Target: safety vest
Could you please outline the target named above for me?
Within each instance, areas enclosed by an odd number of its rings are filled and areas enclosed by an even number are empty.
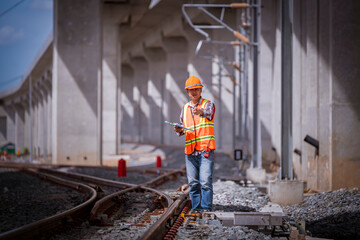
[[[204,151],[207,147],[209,143],[209,149],[215,149],[214,123],[214,119],[215,109],[213,111],[213,117],[210,122],[206,117],[201,117],[198,115],[192,115],[190,106],[190,102],[184,105],[183,112],[183,123],[185,128],[195,129],[195,131],[192,131],[184,129],[186,134],[185,149],[185,154],[189,155],[193,153],[195,149],[199,151]],[[204,108],[206,103],[210,100],[203,99],[199,107]]]

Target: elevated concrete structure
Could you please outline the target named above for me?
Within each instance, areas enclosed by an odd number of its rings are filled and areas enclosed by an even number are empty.
[[[245,154],[251,159],[251,135],[240,140],[241,129],[248,133],[252,133],[253,107],[252,61],[247,62],[249,78],[243,96],[239,96],[239,86],[245,86],[229,63],[237,59],[234,48],[221,45],[204,44],[199,54],[206,55],[206,59],[195,55],[196,45],[206,38],[192,29],[185,20],[180,8],[185,1],[161,1],[150,9],[150,0],[111,1],[83,0],[75,1],[55,0],[54,32],[44,44],[19,85],[0,93],[1,104],[0,117],[0,140],[12,140],[20,151],[33,145],[33,159],[42,162],[97,165],[102,163],[103,157],[119,154],[122,141],[129,142],[183,146],[184,138],[178,138],[167,125],[163,124],[162,120],[177,121],[183,104],[187,102],[187,94],[183,89],[186,78],[190,75],[200,76],[205,85],[203,96],[216,104],[216,122],[215,127],[217,151],[232,152],[234,147],[243,149]],[[293,25],[293,148],[299,150],[293,157],[294,172],[298,180],[307,181],[307,187],[322,191],[344,187],[360,187],[360,155],[356,148],[360,144],[359,97],[359,71],[357,65],[360,54],[358,42],[360,37],[358,12],[360,3],[354,0],[346,1],[294,0]],[[259,100],[261,127],[262,157],[263,165],[278,161],[281,150],[281,57],[280,0],[262,1],[260,48],[261,55]],[[241,10],[228,8],[225,13],[224,22],[237,30],[244,20]],[[205,30],[213,41],[231,41],[236,40],[230,31],[222,29]],[[208,17],[194,10],[189,16],[194,22],[202,24],[215,24]],[[319,152],[303,140],[307,134],[319,141]],[[240,99],[247,100],[245,110],[240,107]],[[32,83],[31,103],[29,93],[29,79]],[[241,126],[243,118],[247,120],[247,126]],[[220,15],[220,11],[212,9],[212,13]],[[200,0],[193,3],[204,3]]]

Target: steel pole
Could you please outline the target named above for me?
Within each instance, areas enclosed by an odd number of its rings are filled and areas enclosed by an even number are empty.
[[[281,118],[282,122],[281,127],[281,179],[293,179],[292,160],[292,16],[293,4],[292,0],[282,0],[281,7],[282,19],[281,17],[282,23],[281,25],[282,29],[281,41],[282,39],[281,58]]]
[[[235,71],[234,67],[233,69],[232,67],[233,85],[233,116],[232,114],[233,120],[233,131],[232,140],[233,146],[232,144],[233,149],[235,149],[236,141],[236,85],[237,79],[236,75],[237,75],[239,71]],[[236,63],[239,67],[238,61],[236,61],[237,57],[237,48],[235,47],[233,47],[234,53],[234,59]]]
[[[253,51],[253,129],[252,146],[253,166],[257,168],[262,168],[262,161],[261,156],[262,158],[261,139],[260,117],[259,102],[259,95],[260,73],[259,69],[260,55],[260,31],[261,23],[260,18],[261,16],[260,7],[253,7],[253,44],[254,42]],[[261,5],[261,0],[254,0],[255,5]]]
[[[222,123],[222,93],[221,95],[222,89],[222,59],[219,59],[218,63],[219,69],[219,73],[218,71],[219,77],[219,115],[218,113],[219,119],[219,129],[223,126]],[[219,133],[219,143],[218,145],[220,150],[222,146],[222,131],[220,130]]]

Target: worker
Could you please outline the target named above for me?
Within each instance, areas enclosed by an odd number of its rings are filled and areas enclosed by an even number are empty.
[[[185,89],[190,99],[190,101],[183,106],[180,116],[180,121],[182,126],[195,131],[190,131],[180,127],[174,126],[174,130],[179,136],[186,135],[185,146],[185,158],[187,173],[188,183],[190,187],[190,196],[192,204],[192,208],[195,212],[204,214],[204,212],[212,210],[213,194],[213,177],[214,155],[215,146],[214,125],[215,106],[212,102],[201,97],[203,85],[199,78],[192,76],[186,80]]]

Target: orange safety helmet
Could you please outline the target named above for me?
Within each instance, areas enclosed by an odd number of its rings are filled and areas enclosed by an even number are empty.
[[[186,80],[185,88],[186,90],[189,89],[202,88],[203,86],[200,79],[196,77],[192,76],[190,77]]]

